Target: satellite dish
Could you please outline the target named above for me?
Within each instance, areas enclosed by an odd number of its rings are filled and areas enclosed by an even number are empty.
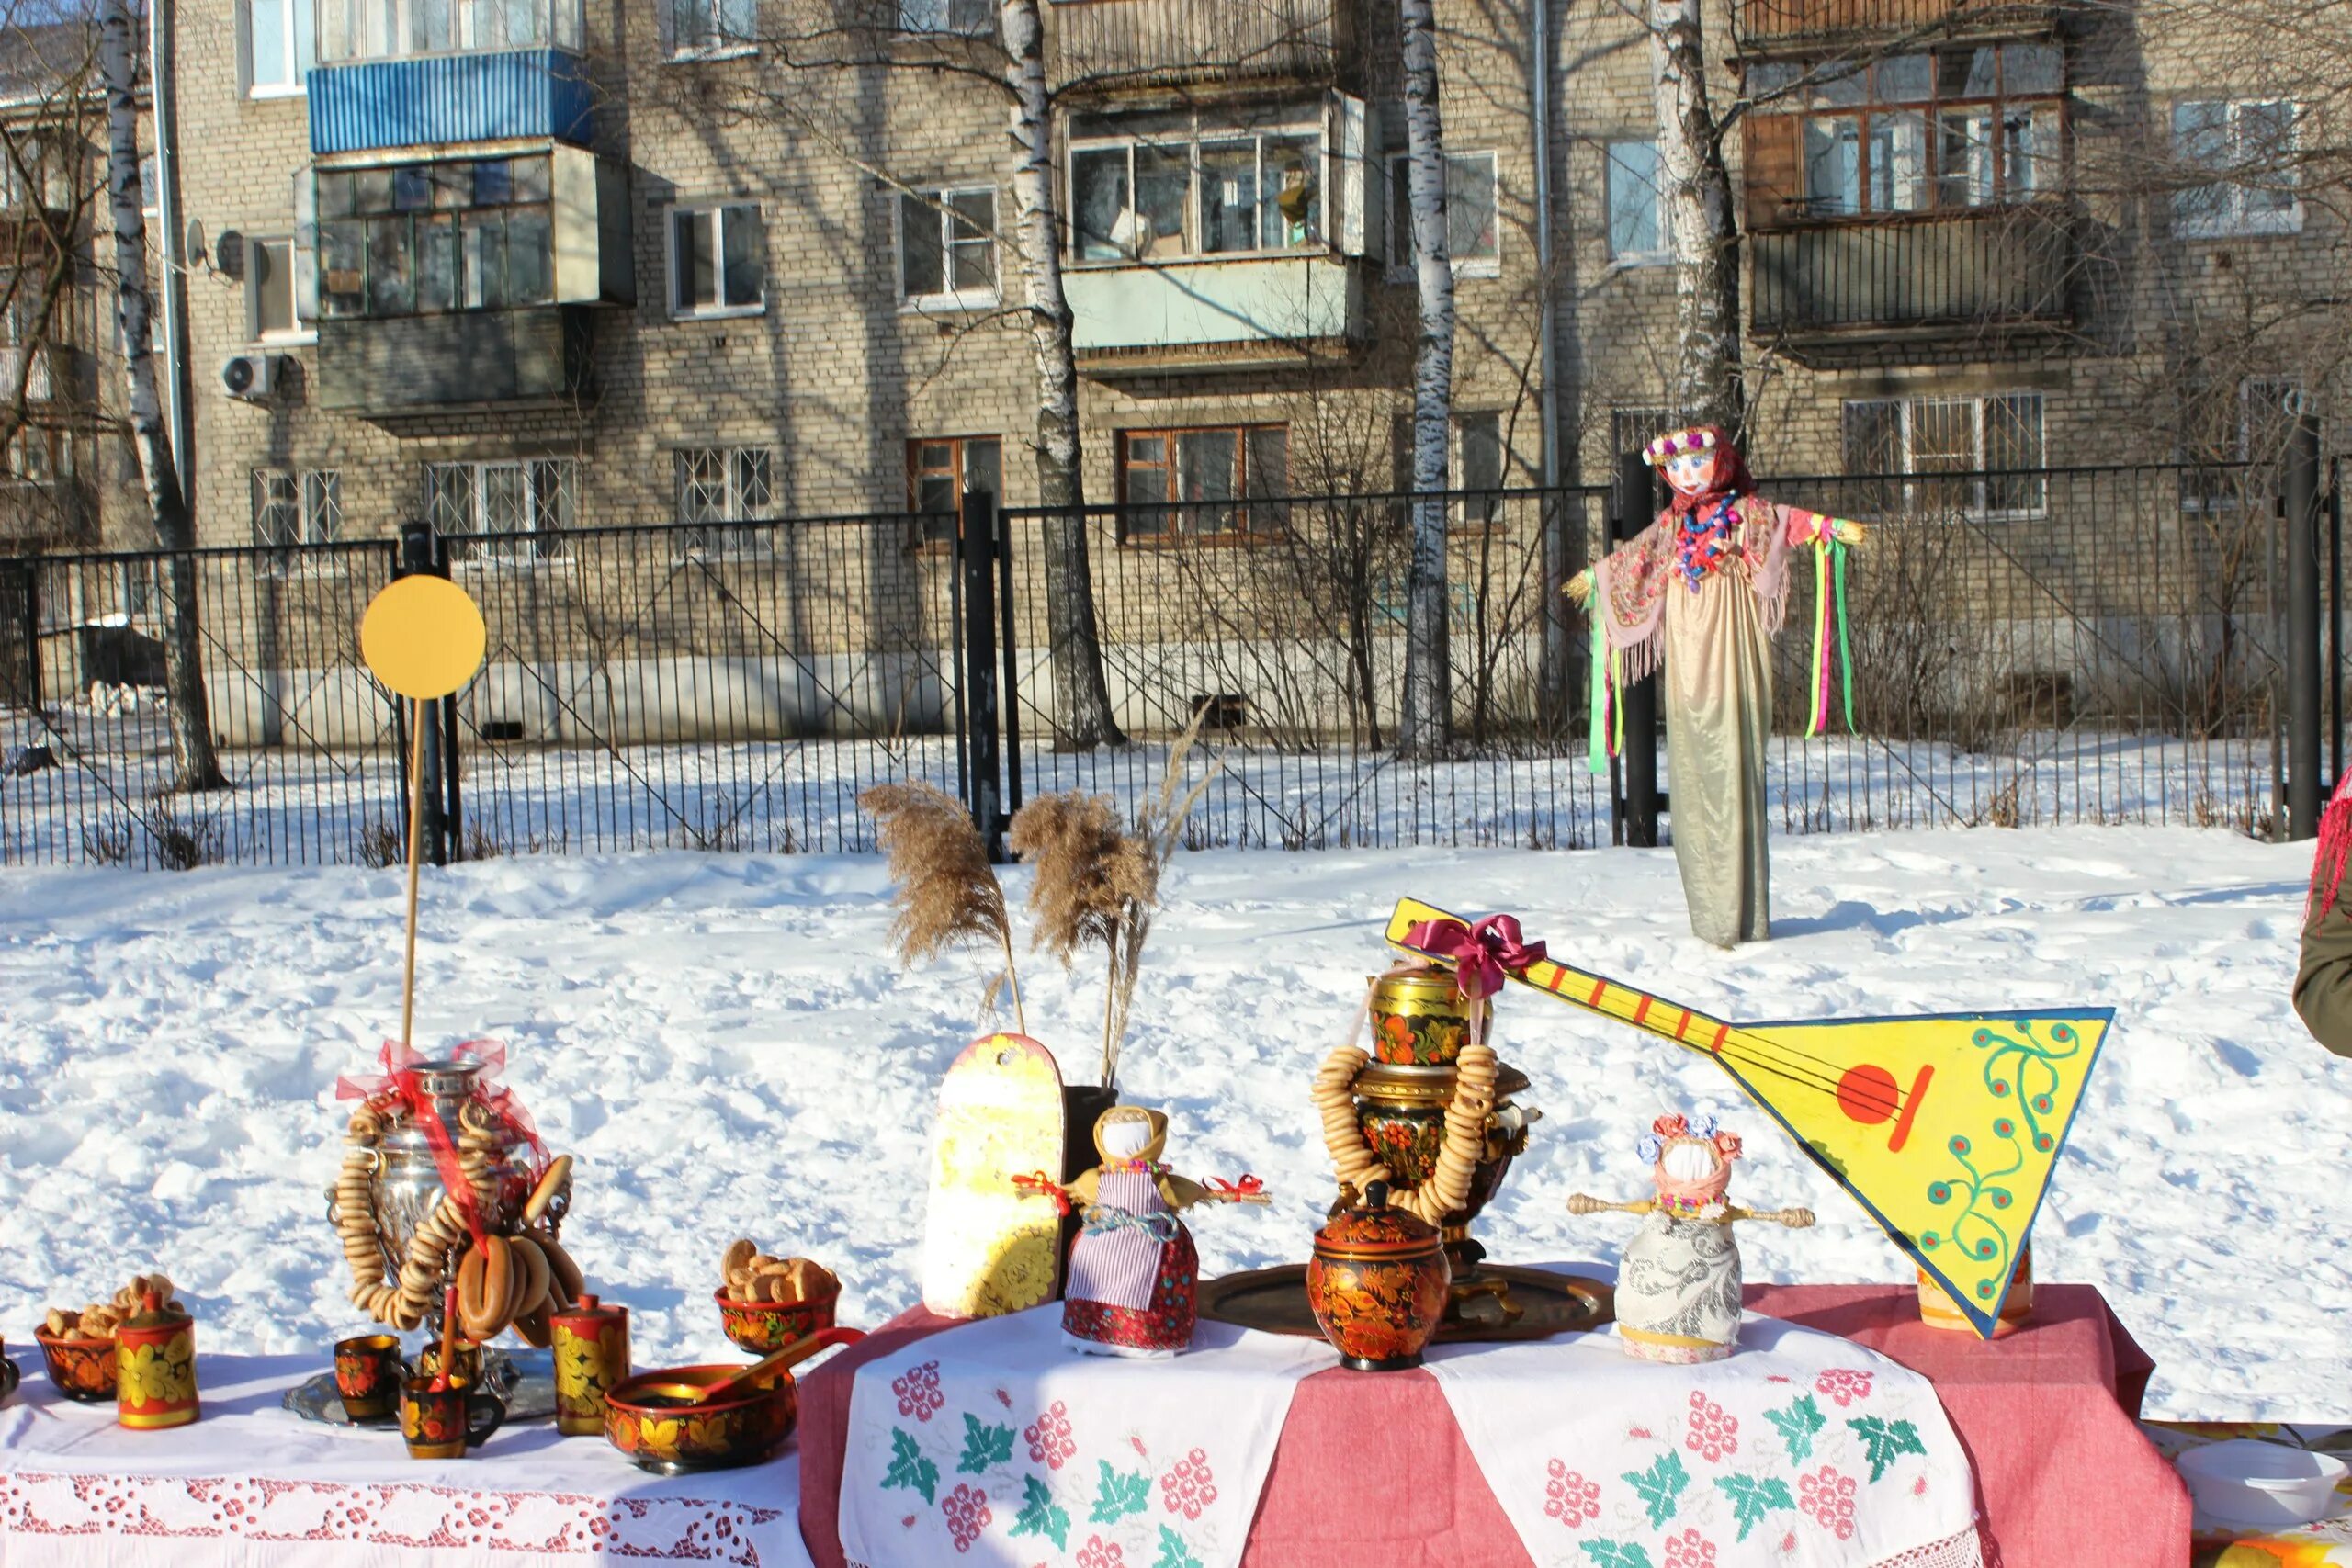
[[[187,223],[184,254],[188,265],[202,265],[207,262],[206,235],[201,220],[192,219]]]

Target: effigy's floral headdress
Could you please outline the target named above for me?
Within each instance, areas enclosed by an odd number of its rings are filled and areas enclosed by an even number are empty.
[[[1662,468],[1675,457],[1716,449],[1722,441],[1721,434],[1712,426],[1697,426],[1661,435],[1648,443],[1643,451],[1645,461],[1654,468]]]

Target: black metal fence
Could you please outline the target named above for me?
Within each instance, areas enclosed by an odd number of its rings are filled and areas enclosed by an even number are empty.
[[[677,847],[770,852],[867,848],[855,795],[874,781],[919,776],[971,797],[985,768],[997,803],[1072,787],[1137,802],[1161,787],[1171,736],[1203,716],[1188,778],[1216,770],[1186,824],[1192,844],[1295,847],[1447,842],[1572,848],[1610,841],[1618,802],[1586,764],[1584,625],[1556,592],[1608,536],[1604,491],[1572,489],[1449,494],[1451,745],[1406,761],[1393,745],[1403,653],[1408,497],[1363,495],[986,514],[973,527],[915,513],[440,537],[432,557],[480,602],[490,634],[486,670],[434,727],[447,856]],[[2263,824],[2279,777],[2279,527],[2273,487],[2256,469],[2097,468],[1765,481],[1771,499],[1875,524],[1849,583],[1856,732],[1804,737],[1815,591],[1800,570],[1776,656],[1780,709],[1769,777],[1777,819],[1789,831],[1941,824],[2109,821]],[[395,569],[395,541],[194,554],[211,715],[232,789],[171,795],[158,555],[0,559],[0,862],[389,862],[401,847],[403,718],[357,655],[360,614]],[[1099,640],[1105,705],[1125,744],[1078,746],[1069,602],[1081,555]],[[996,643],[985,693],[963,659],[976,626]]]

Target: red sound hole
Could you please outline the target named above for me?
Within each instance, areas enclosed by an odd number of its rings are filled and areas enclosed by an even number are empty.
[[[1837,1096],[1841,1111],[1853,1121],[1867,1125],[1880,1124],[1892,1119],[1897,1111],[1897,1083],[1890,1072],[1877,1065],[1864,1064],[1847,1069],[1838,1084]]]

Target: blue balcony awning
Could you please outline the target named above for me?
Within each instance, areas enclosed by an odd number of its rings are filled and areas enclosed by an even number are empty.
[[[523,139],[549,140],[584,146],[591,143],[592,91],[582,58],[566,50],[543,47],[507,51],[387,59],[317,67],[306,76],[312,155]]]

